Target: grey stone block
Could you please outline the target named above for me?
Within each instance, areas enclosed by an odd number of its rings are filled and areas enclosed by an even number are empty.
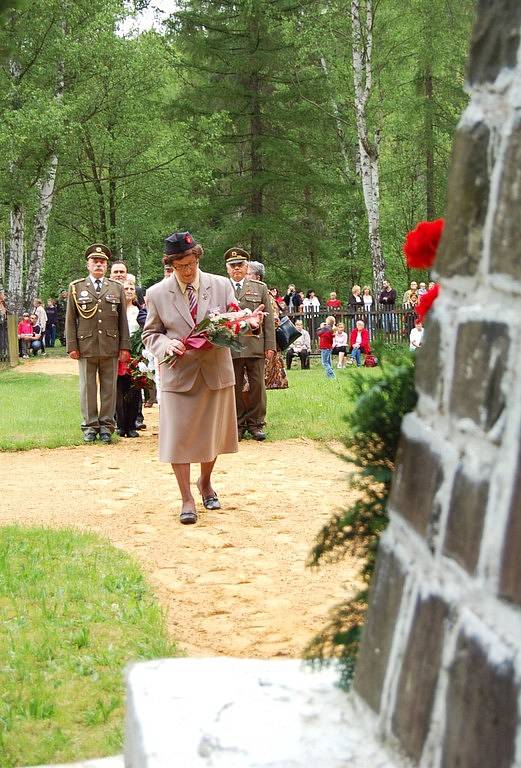
[[[455,369],[450,398],[450,409],[455,416],[461,418],[469,418],[486,431],[493,427],[505,407],[505,394],[502,388],[502,380],[506,369],[510,343],[508,328],[504,323],[483,320],[464,323],[459,328],[455,354]]]
[[[518,713],[517,699],[520,692],[515,683],[514,669],[512,662],[495,663],[491,661],[477,639],[461,634],[458,640],[455,656],[449,672],[449,685],[446,703],[446,728],[442,755],[441,768],[478,768],[512,768],[515,754],[515,742]]]
[[[407,645],[399,681],[396,704],[393,716],[393,730],[407,753],[414,761],[419,761],[428,732],[441,661],[444,637],[444,622],[448,615],[448,606],[437,596],[431,596],[424,600],[418,599],[415,609],[413,623]]]
[[[488,498],[489,484],[488,479],[471,479],[460,465],[456,473],[451,496],[444,547],[444,554],[457,560],[470,574],[474,573],[478,560]]]
[[[371,590],[368,614],[364,628],[356,666],[354,685],[355,689],[375,711],[379,711],[383,685],[395,627],[400,607],[405,578],[400,561],[390,552],[380,548]]]
[[[416,363],[415,367],[416,383],[418,389],[434,398],[439,387],[441,372],[440,347],[440,327],[438,321],[428,316],[426,321],[423,346],[416,353]]]
[[[502,558],[500,592],[502,596],[516,603],[521,606],[521,453],[519,453],[513,490]]]
[[[505,273],[519,282],[521,269],[521,254],[520,250],[521,236],[521,215],[512,215],[512,211],[520,211],[521,203],[521,123],[519,121],[512,134],[506,154],[492,231],[490,271],[498,273]]]
[[[481,83],[495,80],[501,69],[505,67],[514,67],[517,60],[517,54],[520,43],[521,5],[517,0],[479,0],[477,8],[477,16],[471,42],[468,75],[471,83]]]
[[[390,496],[390,504],[391,508],[409,521],[420,535],[426,536],[429,524],[436,513],[434,505],[434,497],[443,479],[443,473],[439,455],[431,450],[428,444],[422,441],[412,439],[402,435],[396,462],[396,471]]]
[[[449,179],[447,208],[448,212],[444,233],[439,247],[436,262],[436,271],[443,276],[466,275],[475,275],[480,260],[482,244],[482,230],[487,212],[489,192],[489,170],[487,162],[487,153],[490,133],[488,127],[483,123],[478,123],[472,126],[464,126],[458,129],[455,139],[453,158]]]

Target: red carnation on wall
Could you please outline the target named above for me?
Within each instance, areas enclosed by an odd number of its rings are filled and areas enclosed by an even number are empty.
[[[430,269],[434,263],[438,246],[444,227],[444,219],[441,218],[436,220],[420,222],[415,229],[409,232],[406,237],[403,249],[407,262],[408,268]]]
[[[431,307],[436,298],[438,297],[440,288],[439,284],[435,284],[434,286],[421,296],[415,310],[417,317],[423,322]]]

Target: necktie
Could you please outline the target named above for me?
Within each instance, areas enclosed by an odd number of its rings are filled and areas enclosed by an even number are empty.
[[[188,300],[190,313],[194,321],[196,321],[197,309],[197,298],[195,288],[191,283],[187,285],[188,296]]]
[[[235,284],[235,288],[236,294],[239,292],[241,288],[241,284],[239,282]]]
[[[95,291],[99,293],[101,289],[101,281],[100,279],[96,279],[95,282]]]

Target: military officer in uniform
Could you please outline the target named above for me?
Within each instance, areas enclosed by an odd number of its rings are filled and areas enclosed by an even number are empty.
[[[239,439],[243,438],[247,430],[255,440],[262,441],[267,437],[264,430],[267,404],[265,384],[265,359],[271,359],[276,349],[274,319],[269,299],[268,288],[264,282],[247,280],[246,276],[250,254],[239,246],[227,250],[224,255],[227,271],[233,287],[237,304],[243,309],[249,308],[253,311],[262,303],[265,308],[265,318],[259,333],[241,337],[243,349],[239,352],[232,351],[232,355],[236,381],[235,394]],[[248,404],[244,400],[242,392],[245,373],[247,374],[249,385]]]
[[[130,345],[124,293],[121,283],[104,277],[111,252],[107,246],[97,243],[88,247],[85,253],[89,275],[85,278],[74,281],[69,286],[66,317],[66,338],[67,352],[72,359],[78,360],[80,379],[80,403],[82,415],[82,428],[85,442],[94,442],[98,434],[101,442],[110,443],[115,424],[117,377],[118,361],[127,362],[130,358]],[[98,410],[97,378],[99,378],[100,402]]]

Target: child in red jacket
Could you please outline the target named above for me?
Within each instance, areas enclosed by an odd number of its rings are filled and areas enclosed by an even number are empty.
[[[335,320],[334,316],[328,316],[325,322],[321,324],[317,331],[317,335],[319,340],[319,347],[321,354],[321,361],[326,373],[327,378],[334,379],[336,378],[331,364],[331,357],[333,344]]]
[[[351,357],[355,360],[358,367],[361,367],[361,353],[368,354],[370,353],[369,331],[366,329],[363,321],[357,321],[355,329],[352,330],[350,336],[350,349]]]

